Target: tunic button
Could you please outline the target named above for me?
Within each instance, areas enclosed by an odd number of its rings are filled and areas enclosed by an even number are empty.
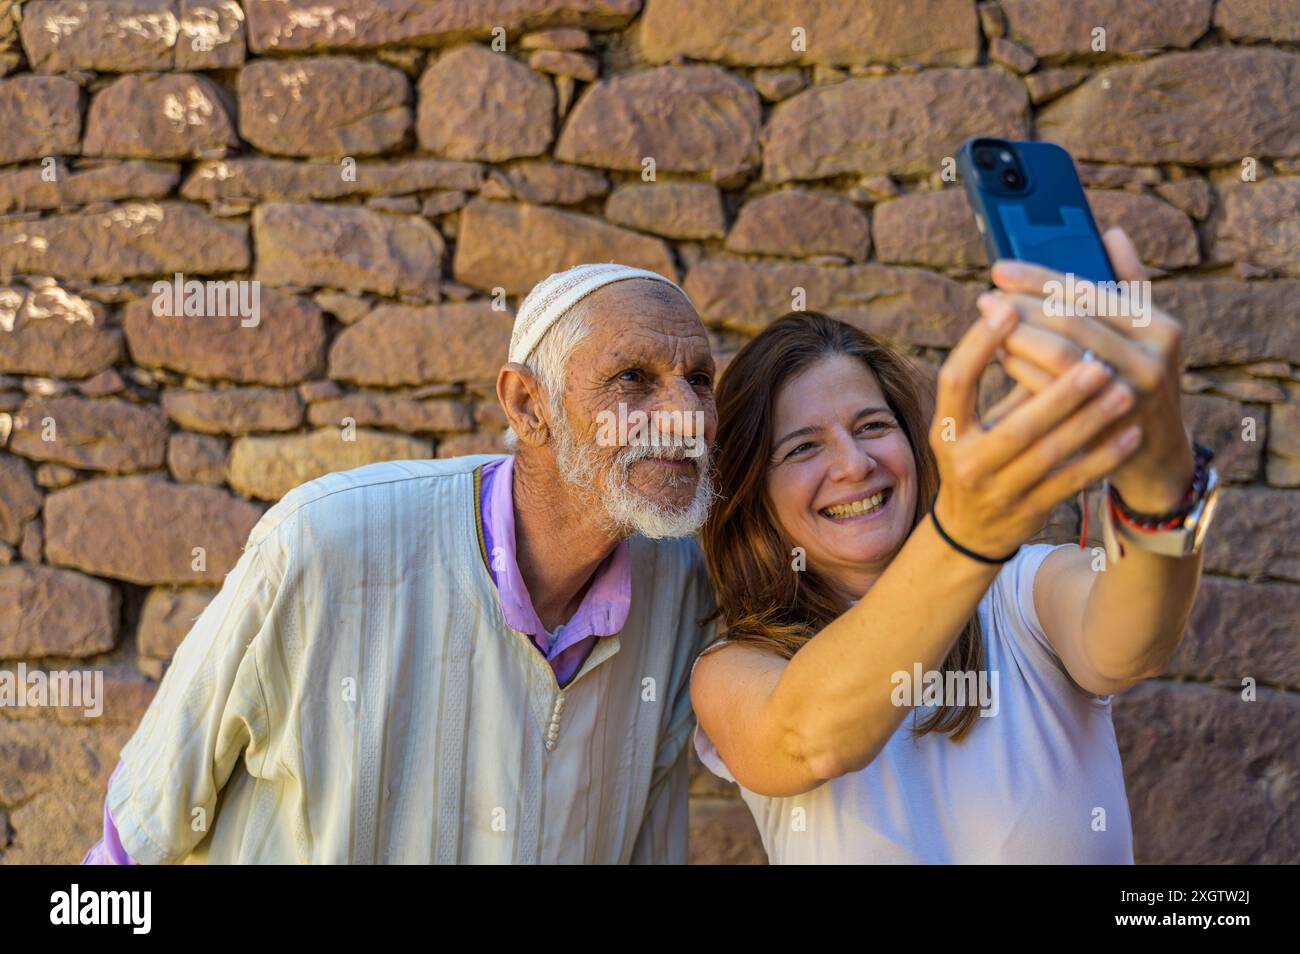
[[[556,743],[553,739],[548,739],[545,743],[546,750],[550,751],[554,751],[556,747]]]

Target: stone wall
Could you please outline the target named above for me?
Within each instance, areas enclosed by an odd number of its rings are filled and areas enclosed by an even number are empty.
[[[1160,278],[1156,298],[1188,324],[1184,386],[1190,425],[1217,450],[1229,486],[1207,551],[1208,574],[1186,638],[1168,673],[1115,702],[1140,862],[1300,861],[1300,319],[1300,3],[1295,0],[912,0],[908,3],[750,0],[0,0],[0,659],[5,667],[103,670],[106,710],[0,708],[0,860],[74,863],[98,836],[104,784],[175,646],[216,589],[262,510],[297,482],[369,461],[499,449],[503,420],[491,390],[519,297],[540,277],[576,262],[617,259],[684,281],[723,356],[791,304],[791,294],[894,340],[931,374],[972,317],[987,265],[960,188],[943,171],[961,141],[974,134],[1051,138],[1073,151],[1101,225],[1123,224]],[[699,860],[761,861],[752,822],[735,792],[696,766],[692,849]],[[152,284],[180,273],[185,280],[258,279],[260,318],[156,316]],[[1066,506],[1051,531],[1066,540],[1078,515]]]

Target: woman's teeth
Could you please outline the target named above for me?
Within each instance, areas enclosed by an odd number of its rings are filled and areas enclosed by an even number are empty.
[[[882,506],[889,491],[883,491],[873,496],[849,503],[834,506],[822,509],[821,513],[833,518],[839,518],[852,517],[871,512]]]

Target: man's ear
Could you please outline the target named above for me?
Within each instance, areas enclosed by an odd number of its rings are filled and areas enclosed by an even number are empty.
[[[549,438],[550,426],[546,413],[547,404],[544,388],[530,369],[521,363],[511,362],[504,365],[499,372],[496,387],[498,398],[508,421],[521,443],[532,446],[543,446]]]

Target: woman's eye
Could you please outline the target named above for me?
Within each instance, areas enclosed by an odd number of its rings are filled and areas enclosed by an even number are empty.
[[[879,428],[881,430],[887,429],[890,425],[890,422],[880,421],[873,421],[865,424],[859,429],[859,433],[873,427]]]
[[[696,386],[707,387],[712,387],[712,378],[707,374],[702,373],[692,377],[692,381]]]
[[[791,450],[786,456],[787,459],[796,455],[814,446],[811,442],[804,442]]]

